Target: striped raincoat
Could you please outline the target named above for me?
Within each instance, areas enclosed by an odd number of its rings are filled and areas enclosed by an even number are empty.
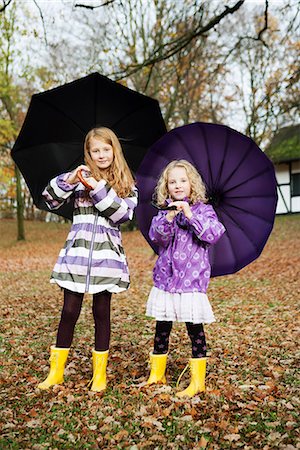
[[[137,205],[137,190],[134,186],[132,192],[127,198],[121,199],[112,187],[104,180],[99,181],[96,188],[88,193],[82,183],[68,184],[66,181],[71,173],[66,173],[52,179],[44,191],[43,195],[49,208],[53,210],[61,206],[64,202],[68,202],[74,195],[74,202],[73,223],[64,246],[61,250],[51,276],[50,282],[74,292],[94,294],[106,290],[113,293],[120,292],[128,289],[130,281],[126,258],[122,244],[121,234],[119,224],[132,219],[134,210]]]

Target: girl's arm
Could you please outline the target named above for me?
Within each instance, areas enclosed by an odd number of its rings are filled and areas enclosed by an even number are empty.
[[[204,208],[198,211],[193,211],[193,215],[189,220],[190,225],[192,228],[196,236],[202,241],[206,242],[210,244],[215,244],[224,233],[226,230],[222,223],[219,221],[217,216],[211,205],[204,205]]]
[[[97,182],[97,186],[92,190],[89,193],[90,196],[94,205],[102,215],[111,220],[113,223],[118,225],[124,222],[132,219],[134,210],[137,205],[138,192],[136,187],[134,187],[130,195],[126,198],[119,198],[116,192],[105,180],[100,180],[102,181]]]
[[[166,212],[159,212],[152,220],[149,232],[149,236],[152,242],[164,248],[168,246],[174,235],[174,223],[167,220],[166,216]]]
[[[61,206],[66,202],[69,202],[72,195],[79,182],[75,183],[76,184],[71,184],[67,182],[72,173],[73,172],[69,172],[60,175],[52,179],[42,193],[43,196],[49,209],[53,210],[57,209]]]

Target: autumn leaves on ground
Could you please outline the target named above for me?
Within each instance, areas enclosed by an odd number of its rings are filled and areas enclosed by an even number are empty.
[[[26,223],[27,242],[15,242],[16,226],[14,221],[0,220],[1,346],[1,426],[0,449],[7,449],[158,449],[287,449],[300,448],[299,431],[299,359],[299,315],[299,246],[300,216],[277,217],[273,232],[260,258],[237,274],[212,280],[208,293],[218,322],[206,327],[209,350],[207,369],[207,391],[189,400],[175,398],[177,379],[190,357],[190,344],[183,324],[177,324],[173,327],[167,370],[168,386],[144,387],[148,371],[148,361],[153,339],[154,321],[144,316],[146,299],[151,286],[151,271],[155,260],[149,247],[138,231],[124,233],[124,243],[131,271],[132,285],[128,292],[114,296],[112,311],[112,337],[108,371],[108,389],[103,395],[91,392],[87,386],[91,376],[91,353],[93,346],[93,326],[90,295],[86,297],[69,356],[64,384],[42,392],[35,387],[48,373],[49,346],[54,343],[62,302],[61,290],[49,283],[49,275],[69,228],[67,224]],[[181,387],[187,385],[189,376],[187,371],[181,382]]]

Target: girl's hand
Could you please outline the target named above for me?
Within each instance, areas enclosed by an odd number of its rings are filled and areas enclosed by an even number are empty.
[[[80,179],[78,177],[78,172],[79,170],[90,171],[89,167],[85,165],[80,165],[71,173],[66,181],[67,183],[71,184],[75,184],[79,182],[80,182]]]
[[[92,189],[95,189],[97,185],[97,182],[94,177],[90,176],[88,177],[84,176],[84,172],[82,175],[84,179],[87,183]]]
[[[169,211],[166,215],[166,219],[170,222],[172,222],[174,218],[179,212],[178,210],[173,210]]]
[[[177,207],[177,211],[171,211],[176,213],[175,214],[175,216],[178,212],[182,211],[187,218],[189,219],[191,218],[193,214],[191,209],[189,203],[185,201],[176,201],[171,203],[167,206],[171,206],[175,205]],[[170,213],[167,214],[170,214],[171,212]]]

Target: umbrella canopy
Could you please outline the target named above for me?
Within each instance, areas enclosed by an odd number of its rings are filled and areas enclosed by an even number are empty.
[[[205,182],[209,199],[219,218],[226,228],[226,232],[216,245],[211,246],[209,251],[212,270],[212,276],[216,276],[234,273],[254,260],[259,256],[268,238],[273,226],[277,201],[276,181],[274,169],[272,163],[251,139],[226,126],[199,122],[188,125],[172,130],[154,144],[148,152],[140,166],[137,173],[140,201],[137,211],[137,219],[142,233],[154,250],[158,250],[150,240],[148,234],[152,218],[158,212],[151,204],[153,193],[159,177],[162,171],[169,162],[178,159],[185,159],[195,166]]]
[[[120,139],[125,157],[132,171],[135,172],[150,146],[167,131],[163,120],[158,102],[151,98],[132,90],[97,73],[94,73],[85,77],[51,90],[33,95],[23,126],[12,150],[12,156],[24,177],[36,206],[41,209],[48,210],[41,194],[50,179],[59,174],[74,168],[83,162],[83,145],[85,136],[90,129],[97,126],[104,126],[112,129]],[[65,205],[55,212],[68,218],[72,217],[72,205]]]

